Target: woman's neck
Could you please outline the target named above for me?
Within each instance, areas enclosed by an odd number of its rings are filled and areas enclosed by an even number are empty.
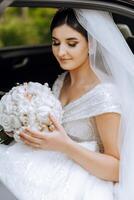
[[[70,87],[77,85],[77,86],[86,84],[90,84],[89,85],[97,82],[98,80],[98,84],[100,82],[97,76],[93,71],[91,67],[88,65],[86,65],[86,66],[82,68],[78,68],[74,70],[69,71],[69,83]]]

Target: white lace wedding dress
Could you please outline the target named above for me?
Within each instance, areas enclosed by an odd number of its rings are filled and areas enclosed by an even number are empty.
[[[0,179],[19,200],[90,200],[114,200],[114,184],[109,181],[105,181],[92,175],[62,153],[42,150],[34,150],[20,143],[16,143],[11,146],[0,145]],[[97,151],[103,148],[93,119],[94,116],[107,112],[114,112],[121,113],[121,107],[120,109],[119,99],[113,84],[105,82],[98,85],[76,100],[63,107],[64,111],[63,120],[63,126],[70,137],[81,145],[93,151]],[[66,72],[58,77],[53,87],[53,92],[58,98],[62,87]]]

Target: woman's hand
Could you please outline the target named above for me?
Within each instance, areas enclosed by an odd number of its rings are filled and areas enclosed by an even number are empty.
[[[71,140],[67,135],[62,125],[51,115],[50,114],[50,119],[53,125],[54,130],[53,131],[46,134],[44,133],[43,135],[41,132],[37,131],[32,131],[31,129],[27,128],[24,130],[25,131],[20,133],[20,139],[26,144],[34,148],[38,148],[41,149],[57,151],[64,152],[66,151],[67,146]]]

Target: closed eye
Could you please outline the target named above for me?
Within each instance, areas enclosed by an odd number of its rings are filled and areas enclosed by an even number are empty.
[[[68,45],[71,47],[74,47],[78,44],[76,43],[69,43]]]
[[[52,38],[52,44],[53,46],[57,46],[61,44],[60,43],[59,40],[53,37]]]
[[[80,42],[75,38],[67,38],[66,41],[66,45],[68,45],[70,47],[74,47]],[[59,41],[60,40],[52,36],[52,46],[58,46],[62,43]]]
[[[52,42],[52,45],[55,46],[59,46],[61,44],[58,42]]]

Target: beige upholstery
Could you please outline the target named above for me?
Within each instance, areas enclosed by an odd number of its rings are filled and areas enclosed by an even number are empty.
[[[126,40],[127,38],[132,36],[132,33],[128,25],[124,24],[117,24],[118,27]]]

